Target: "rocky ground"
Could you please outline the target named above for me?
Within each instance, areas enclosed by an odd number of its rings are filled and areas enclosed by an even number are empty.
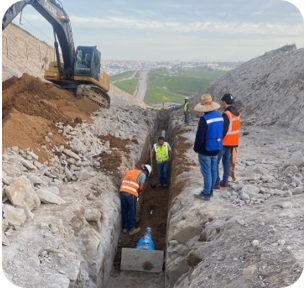
[[[113,87],[111,91],[111,109],[101,109],[87,99],[78,100],[68,93],[26,74],[19,78],[12,78],[3,83],[2,204],[2,264],[5,275],[12,282],[21,287],[105,287],[107,282],[113,287],[165,287],[164,273],[147,276],[143,274],[123,272],[111,276],[120,280],[109,279],[120,233],[120,204],[118,193],[121,178],[125,171],[148,161],[148,148],[159,131],[167,127],[168,140],[174,149],[174,158],[172,163],[168,206],[165,201],[164,208],[169,208],[166,226],[166,243],[159,243],[161,248],[166,247],[165,280],[168,287],[285,287],[295,282],[301,274],[303,267],[304,200],[303,113],[298,113],[303,105],[303,59],[301,50],[272,52],[233,70],[210,88],[215,99],[221,98],[223,92],[230,92],[237,96],[237,105],[242,111],[241,143],[239,148],[236,168],[237,180],[231,183],[231,187],[217,191],[209,203],[192,197],[201,191],[203,184],[196,153],[192,150],[199,115],[192,113],[190,126],[183,126],[183,115],[181,110],[175,110],[164,118],[142,102]],[[13,75],[22,70],[22,65],[15,67],[9,65],[5,68],[12,67]],[[199,100],[199,95],[191,101],[191,109]],[[152,208],[144,204],[146,214]],[[140,221],[140,225],[143,229],[148,224]],[[145,220],[144,214],[139,218]]]

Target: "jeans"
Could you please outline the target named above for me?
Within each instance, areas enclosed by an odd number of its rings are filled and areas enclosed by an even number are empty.
[[[136,215],[137,201],[137,197],[129,193],[125,192],[120,192],[121,207],[122,217],[122,228],[124,229],[128,229],[129,231],[133,229],[135,224]]]
[[[233,147],[223,147],[221,151],[219,152],[218,157],[217,177],[217,179],[216,184],[220,184],[219,169],[219,164],[222,157],[223,169],[224,169],[223,180],[224,183],[228,183],[229,179],[230,167],[230,159],[232,148]]]
[[[205,195],[209,196],[213,190],[214,185],[216,181],[217,175],[217,165],[218,155],[212,156],[206,156],[199,153],[198,152],[198,157],[201,168],[201,172],[203,176],[204,180],[204,188],[202,192],[201,193]]]
[[[167,184],[168,172],[169,165],[169,161],[168,160],[162,163],[157,163],[158,174],[159,178],[159,182],[161,185],[166,184]]]
[[[189,113],[184,113],[185,119],[185,124],[189,124]]]

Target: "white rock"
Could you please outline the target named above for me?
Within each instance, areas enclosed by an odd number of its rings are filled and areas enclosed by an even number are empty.
[[[24,212],[26,216],[26,221],[32,221],[34,219],[35,215],[36,214],[34,214],[30,211],[28,207],[24,206],[17,206],[17,208],[23,209]]]
[[[14,180],[14,178],[9,176],[7,176],[6,172],[2,171],[2,182],[6,185],[10,185]]]
[[[86,221],[93,221],[98,222],[101,217],[101,213],[98,209],[94,208],[87,208],[85,211],[85,217]]]
[[[12,207],[14,206],[8,205],[3,205],[3,213],[4,218],[8,221],[10,225],[15,225],[19,226],[23,224],[26,220],[26,216],[23,209]]]
[[[26,154],[30,156],[37,161],[38,161],[39,157],[39,156],[35,154],[35,153],[31,151],[27,151]]]
[[[284,174],[288,176],[291,174],[299,172],[298,171],[298,167],[296,166],[289,166],[285,169]]]
[[[20,159],[21,164],[29,170],[36,170],[37,168],[30,162],[24,159]]]
[[[252,242],[252,246],[255,247],[259,246],[259,241],[257,240],[253,240]]]
[[[268,174],[266,174],[262,176],[261,179],[264,183],[271,183],[276,179],[274,177]]]
[[[292,203],[289,201],[285,202],[282,203],[276,205],[279,207],[285,209],[291,209],[292,207]]]
[[[295,166],[294,165],[298,167],[302,165],[304,162],[303,156],[303,152],[301,151],[297,151],[293,153],[289,161],[289,163],[291,166]]]
[[[240,197],[241,200],[250,200],[250,196],[246,193],[245,192],[241,192]]]
[[[79,180],[87,180],[91,178],[91,176],[89,172],[85,170],[80,171],[77,175],[77,176]]]
[[[6,246],[10,246],[10,244],[6,236],[2,233],[2,245]]]
[[[55,204],[60,205],[65,203],[65,201],[60,197],[45,189],[38,189],[36,192],[41,201],[42,202],[48,204]]]
[[[241,194],[243,192],[247,194],[251,193],[253,194],[257,194],[261,191],[260,190],[257,186],[254,185],[248,184],[246,186],[245,184],[241,190]]]
[[[34,186],[37,185],[41,185],[43,182],[43,180],[39,177],[35,175],[31,175],[29,176],[28,177],[28,178],[30,181]]]
[[[72,151],[68,149],[64,149],[63,152],[65,154],[68,156],[77,160],[81,160],[79,156],[75,153]]]
[[[58,187],[54,186],[48,186],[44,187],[44,189],[54,194],[59,195],[60,191]]]
[[[32,187],[32,185],[30,181],[27,177],[23,175],[23,176],[15,178],[14,182],[9,186],[8,187],[7,186],[5,191],[11,203],[16,206],[26,206],[31,210],[32,210],[39,207],[40,206],[40,202],[39,198]]]
[[[292,192],[293,195],[301,194],[304,193],[304,187],[302,186],[300,187],[296,187]]]

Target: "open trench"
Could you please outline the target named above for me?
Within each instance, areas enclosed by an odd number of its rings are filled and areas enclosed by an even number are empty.
[[[165,287],[165,278],[164,271],[160,273],[139,272],[131,271],[120,271],[121,257],[122,248],[135,248],[140,238],[145,234],[147,226],[152,228],[152,239],[155,245],[156,250],[166,251],[167,222],[169,203],[169,193],[171,185],[170,181],[171,177],[171,162],[168,177],[168,188],[158,187],[158,176],[156,162],[153,158],[153,174],[146,181],[144,190],[140,195],[137,207],[136,226],[141,228],[140,232],[132,236],[121,233],[119,239],[117,249],[111,274],[106,287],[108,288],[131,287],[136,288],[145,286],[154,288]],[[140,161],[135,165],[138,169],[142,163],[150,164],[150,147],[157,142],[158,137],[162,135],[163,130],[166,132],[165,141],[172,145],[171,135],[169,127],[170,112],[163,110],[158,113],[155,125],[154,134],[149,136],[147,145],[143,148],[143,152]],[[155,188],[152,184],[156,184]]]

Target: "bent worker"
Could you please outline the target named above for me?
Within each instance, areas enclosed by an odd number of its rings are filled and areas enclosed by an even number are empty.
[[[223,146],[222,150],[218,153],[218,160],[217,179],[215,184],[214,189],[219,189],[222,187],[229,187],[230,164],[231,160],[231,156],[232,150],[237,148],[239,144],[240,115],[241,115],[237,109],[234,104],[234,100],[232,95],[228,93],[223,95],[221,99],[222,105],[224,112],[222,116],[224,120],[223,139]],[[220,183],[219,168],[219,163],[222,158],[223,167],[224,171],[223,175],[223,179]]]
[[[184,109],[185,123],[187,125],[189,125],[189,101],[188,103],[189,99],[188,97],[185,97]]]
[[[155,144],[154,145],[152,150],[151,151],[151,156],[152,158],[155,154],[156,155],[157,167],[159,179],[159,187],[167,187],[168,172],[169,168],[169,163],[171,160],[172,151],[171,147],[168,143],[164,141],[164,137],[160,136],[157,143]]]
[[[135,228],[135,224],[137,204],[137,199],[140,193],[143,189],[146,178],[151,172],[152,169],[150,165],[145,164],[141,165],[141,170],[136,170],[138,169],[127,171],[122,181],[120,189],[121,210],[122,214],[122,223],[123,233],[128,233],[131,235],[138,233],[140,230],[140,228]]]
[[[220,105],[217,103],[212,101],[212,97],[208,94],[201,95],[201,102],[195,106],[194,110],[198,112],[202,112],[203,114],[199,121],[198,128],[194,145],[194,151],[198,153],[198,157],[201,168],[201,172],[203,176],[204,180],[204,187],[200,194],[194,194],[194,197],[206,201],[210,201],[210,199],[213,195],[213,188],[216,181],[217,175],[217,166],[218,154],[222,147],[223,118],[216,110],[220,108]]]

